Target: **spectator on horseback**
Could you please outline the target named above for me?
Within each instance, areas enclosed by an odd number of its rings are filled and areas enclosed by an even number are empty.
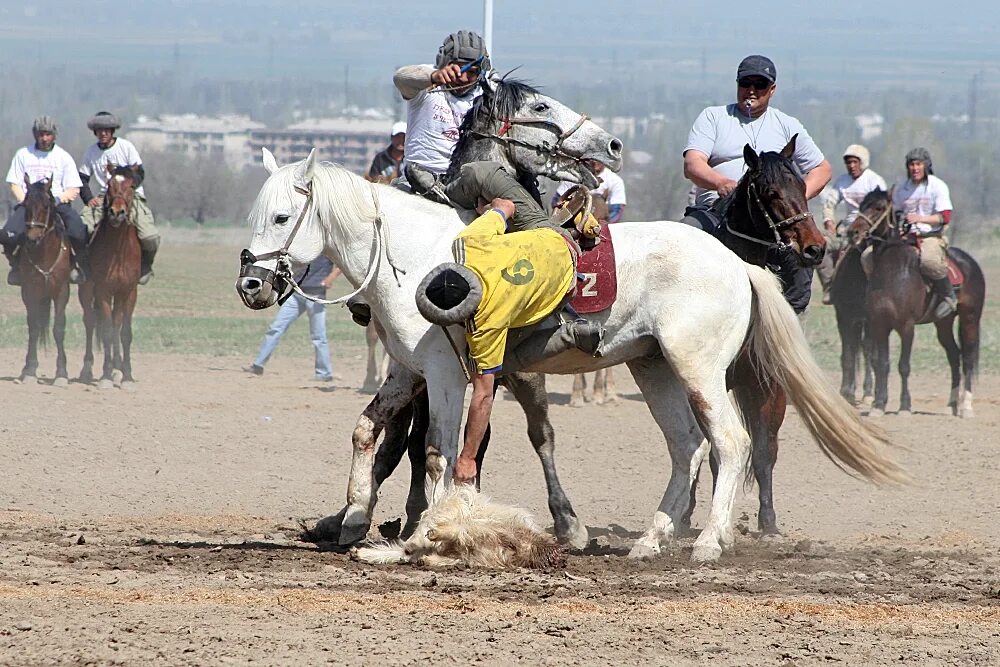
[[[454,478],[457,483],[473,483],[477,472],[476,457],[491,415],[497,373],[523,370],[541,360],[574,348],[598,357],[604,331],[600,323],[577,319],[565,319],[559,312],[573,291],[576,280],[576,251],[564,236],[550,227],[507,233],[508,221],[515,215],[515,203],[507,199],[495,198],[480,209],[480,216],[459,233],[452,245],[454,262],[440,265],[429,273],[418,286],[416,297],[418,309],[425,319],[444,328],[460,324],[465,326],[473,389],[463,448],[456,464]]]
[[[142,186],[145,174],[141,158],[135,146],[127,139],[115,137],[115,131],[121,127],[121,122],[116,116],[106,111],[100,111],[87,121],[87,126],[97,138],[97,142],[89,147],[84,154],[79,173],[82,185],[81,194],[85,206],[82,213],[82,219],[92,234],[103,214],[103,199],[106,192],[110,171],[117,166],[131,166],[136,173],[137,185],[134,201],[134,212],[132,218],[141,245],[141,263],[139,284],[146,285],[153,275],[152,265],[158,248],[160,238]],[[95,188],[90,187],[91,176],[95,181]]]
[[[479,84],[491,71],[491,62],[483,38],[475,32],[459,31],[448,36],[438,51],[435,65],[414,65],[401,67],[394,73],[393,82],[407,104],[407,131],[405,140],[404,177],[418,193],[434,189],[439,179],[448,169],[452,154],[459,138],[459,127],[481,91]]]
[[[957,298],[948,276],[946,251],[948,246],[944,232],[952,217],[952,205],[949,188],[945,182],[934,175],[931,156],[927,148],[917,147],[908,152],[905,159],[908,176],[907,181],[893,191],[893,207],[903,215],[910,235],[918,240],[921,273],[930,282],[935,293],[940,299],[935,315],[936,319],[946,317],[957,310]]]
[[[692,125],[683,155],[685,176],[696,185],[695,204],[687,209],[682,222],[712,233],[721,225],[721,219],[712,206],[719,198],[733,191],[746,168],[743,157],[743,147],[748,143],[755,152],[779,151],[797,134],[794,154],[792,159],[804,177],[807,200],[817,196],[831,179],[832,168],[801,123],[796,119],[769,105],[776,91],[776,68],[770,59],[761,55],[750,55],[743,59],[737,70],[736,103],[705,108]],[[797,313],[803,312],[808,305],[811,294],[812,269],[801,266],[793,251],[772,249],[768,253],[768,266],[777,272],[783,283],[785,296]]]
[[[393,124],[390,133],[390,143],[386,148],[375,155],[366,177],[369,181],[387,184],[400,177],[405,144],[407,124],[401,121]]]
[[[34,142],[16,152],[6,178],[17,204],[3,229],[0,240],[12,268],[8,276],[8,285],[20,285],[20,274],[13,255],[25,238],[26,224],[24,206],[26,177],[32,183],[50,179],[52,193],[57,202],[56,211],[62,221],[73,250],[75,266],[71,273],[71,280],[75,285],[85,281],[87,264],[87,229],[77,212],[72,208],[71,203],[79,195],[81,184],[75,162],[68,152],[56,145],[57,125],[53,118],[42,115],[35,120],[32,128]]]
[[[885,180],[870,167],[870,152],[864,145],[852,144],[845,149],[843,156],[846,172],[838,177],[827,190],[823,198],[823,211],[824,225],[827,237],[827,251],[817,271],[823,290],[823,304],[830,304],[830,289],[834,274],[836,253],[845,247],[847,229],[857,216],[861,203],[868,193],[876,189],[888,190]],[[840,221],[835,221],[836,209],[840,203],[845,203],[846,214]]]
[[[590,191],[592,196],[601,198],[607,204],[607,214],[606,218],[597,217],[602,224],[613,224],[621,221],[627,201],[624,181],[618,174],[606,169],[606,165],[597,160],[586,160],[585,162],[598,178],[599,185]],[[558,187],[552,199],[553,208],[563,195],[573,187],[573,183],[563,182]]]

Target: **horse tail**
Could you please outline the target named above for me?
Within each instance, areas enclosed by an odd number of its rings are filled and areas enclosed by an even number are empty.
[[[899,483],[907,480],[903,470],[894,462],[881,453],[881,449],[890,444],[884,431],[862,420],[856,411],[829,384],[812,356],[798,320],[783,295],[776,277],[762,268],[748,264],[747,268],[754,295],[749,344],[751,357],[761,375],[772,379],[780,385],[824,454],[840,468],[849,474],[857,474],[877,483]]]

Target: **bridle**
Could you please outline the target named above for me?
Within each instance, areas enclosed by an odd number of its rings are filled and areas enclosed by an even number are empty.
[[[779,250],[786,250],[791,246],[782,240],[780,232],[794,225],[803,220],[813,218],[812,214],[808,210],[778,221],[774,220],[760,199],[755,182],[749,173],[746,177],[747,185],[745,194],[747,211],[752,221],[754,217],[754,211],[751,205],[752,201],[774,235],[774,241],[761,239],[739,232],[731,227],[729,216],[726,216],[725,228],[728,233],[747,241],[770,248],[775,248]]]
[[[864,221],[868,226],[863,235],[862,239],[854,245],[859,245],[865,241],[869,240],[876,241],[885,241],[886,239],[878,236],[874,236],[873,233],[891,214],[893,209],[890,203],[874,221],[867,215],[859,211],[856,218]]]
[[[37,240],[38,244],[56,228],[54,222],[56,214],[56,207],[54,203],[54,199],[49,195],[50,200],[45,220],[41,222],[33,220],[26,220],[25,226],[27,230],[40,228],[44,230],[41,236]],[[30,265],[41,274],[46,282],[50,280],[55,269],[62,257],[63,253],[67,251],[67,246],[64,238],[60,238],[59,251],[48,269],[44,269],[37,265],[30,255],[32,254],[25,249],[25,257]]]
[[[240,278],[252,277],[270,285],[278,294],[277,303],[282,306],[294,292],[310,301],[327,305],[335,305],[345,303],[367,288],[377,271],[382,253],[382,248],[385,247],[387,260],[395,273],[406,274],[404,270],[397,267],[390,254],[388,243],[388,230],[383,223],[377,190],[373,187],[371,189],[375,212],[373,223],[375,227],[375,252],[370,263],[365,277],[359,287],[349,294],[332,300],[324,299],[305,293],[294,278],[288,251],[295,237],[314,202],[312,183],[306,186],[294,185],[294,190],[305,196],[306,200],[290,233],[280,248],[257,256],[247,249],[243,249],[240,256],[241,265]],[[276,258],[275,270],[266,269],[255,263]],[[254,304],[250,302],[242,290],[238,288],[238,292],[245,305],[254,309]],[[307,268],[303,278],[309,273]],[[267,307],[263,305],[257,308]]]
[[[508,116],[504,117],[498,129],[492,133],[487,133],[477,130],[470,130],[470,135],[495,141],[503,145],[509,162],[514,163],[510,150],[513,145],[523,147],[547,157],[542,169],[542,174],[553,177],[558,171],[558,159],[562,158],[578,164],[582,163],[583,158],[570,154],[563,149],[563,144],[589,120],[589,116],[581,113],[579,119],[570,128],[565,130],[554,121],[543,118]],[[550,144],[547,140],[539,144],[512,137],[510,132],[514,125],[545,125],[556,129],[557,140]],[[492,105],[486,119],[487,125],[492,126],[498,119],[496,112],[496,94],[493,93]]]
[[[101,221],[107,220],[111,219],[109,215],[115,202],[120,201],[125,205],[126,213],[126,219],[131,212],[135,205],[135,182],[133,179],[132,196],[132,202],[127,201],[128,197],[122,193],[118,193],[111,197],[106,196],[111,192],[110,179],[103,206],[103,213]],[[113,222],[112,226],[117,226]]]

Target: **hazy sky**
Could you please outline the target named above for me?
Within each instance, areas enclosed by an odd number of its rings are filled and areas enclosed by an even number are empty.
[[[971,75],[982,70],[986,86],[1000,85],[1000,28],[996,3],[977,0],[957,2],[841,0],[835,3],[757,0],[680,3],[650,0],[616,1],[495,0],[494,63],[500,70],[520,65],[533,78],[596,82],[623,75],[659,82],[697,83],[731,79],[739,59],[750,52],[768,53],[777,63],[780,83],[849,87],[887,82],[917,85],[965,85]],[[36,0],[31,3],[0,0],[0,55],[6,65],[63,64],[93,68],[101,65],[101,49],[106,50],[105,66],[131,69],[183,67],[197,76],[247,78],[278,76],[343,79],[347,67],[355,81],[385,76],[398,64],[431,61],[444,35],[457,28],[482,29],[481,0],[443,0],[439,2],[226,0]]]

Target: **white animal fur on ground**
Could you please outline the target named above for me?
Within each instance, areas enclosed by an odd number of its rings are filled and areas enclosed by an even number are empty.
[[[469,485],[459,485],[451,489],[423,513],[414,534],[405,542],[397,541],[352,549],[352,558],[371,564],[417,564],[432,567],[466,566],[491,569],[560,567],[565,565],[566,554],[553,536],[543,531],[528,512],[522,509],[493,502]]]

